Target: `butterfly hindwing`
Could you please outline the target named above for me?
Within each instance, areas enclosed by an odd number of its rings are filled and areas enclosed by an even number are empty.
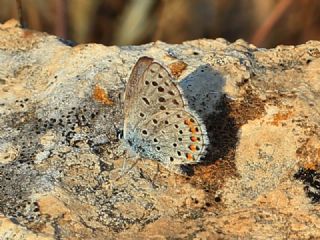
[[[205,149],[208,143],[208,140],[203,125],[195,115],[183,109],[177,109],[173,110],[169,110],[164,112],[159,112],[153,115],[147,120],[140,123],[137,128],[140,132],[142,139],[148,139],[148,143],[144,145],[149,149],[144,153],[145,157],[151,158],[155,158],[165,164],[193,164],[199,162],[205,153]]]

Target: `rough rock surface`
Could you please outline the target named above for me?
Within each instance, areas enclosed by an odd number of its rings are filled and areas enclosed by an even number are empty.
[[[231,44],[222,39],[189,41],[179,45],[174,45],[158,42],[141,46],[111,47],[95,44],[73,45],[69,42],[46,34],[19,28],[16,21],[12,20],[0,25],[0,239],[239,239],[303,239],[320,238],[320,173],[319,169],[320,151],[320,42],[311,41],[299,46],[279,46],[273,49],[260,49],[241,40]],[[118,136],[123,122],[123,94],[126,81],[135,62],[141,56],[150,56],[165,65],[178,80],[190,105],[203,119],[207,126],[210,143],[209,153],[205,162],[194,167],[194,174],[189,177],[179,176],[159,166],[155,161],[142,159],[132,169],[121,177],[124,159],[127,167],[135,163],[136,159],[126,158]]]

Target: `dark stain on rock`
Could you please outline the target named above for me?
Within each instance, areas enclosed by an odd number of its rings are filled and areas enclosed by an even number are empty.
[[[294,178],[298,180],[303,182],[304,186],[304,190],[308,198],[310,198],[312,204],[313,203],[320,203],[320,172],[315,170],[310,169],[300,168],[297,173],[294,174]]]

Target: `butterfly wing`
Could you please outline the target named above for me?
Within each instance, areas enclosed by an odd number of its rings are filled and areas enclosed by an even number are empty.
[[[181,109],[176,109],[163,112],[158,112],[139,124],[138,125],[135,131],[141,131],[136,133],[136,136],[141,136],[140,140],[136,143],[142,144],[138,147],[146,149],[143,153],[144,156],[149,158],[158,160],[166,165],[189,164],[193,164],[201,161],[205,154],[208,141],[206,130],[203,124],[195,114],[189,110]]]
[[[164,109],[176,108],[178,106],[184,106],[179,89],[177,87],[171,80],[169,73],[158,62],[154,62],[152,58],[143,57],[138,60],[133,69],[127,84],[125,92],[124,111],[124,136],[125,140],[129,132],[134,130],[140,122],[144,120],[146,117],[156,113]],[[163,102],[165,96],[168,101],[170,97],[172,101]]]
[[[185,106],[185,102],[179,89],[166,69],[149,58],[144,58],[143,62],[139,60],[134,68],[128,83],[129,89],[126,89],[125,108],[125,116],[124,138],[135,151],[144,157],[157,160],[164,164],[177,164],[194,163],[198,162],[205,152],[208,141],[205,127],[198,116]],[[133,86],[136,90],[132,90]]]
[[[132,71],[126,86],[125,93],[124,110],[125,118],[125,126],[127,125],[126,122],[129,119],[132,108],[136,106],[135,104],[137,100],[136,98],[138,97],[140,92],[142,91],[141,87],[143,87],[144,86],[140,83],[138,82],[142,80],[142,76],[147,68],[152,63],[153,59],[146,57],[141,57],[137,62],[134,67]]]

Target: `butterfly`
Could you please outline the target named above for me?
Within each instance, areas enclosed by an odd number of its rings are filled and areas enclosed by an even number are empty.
[[[126,86],[125,92],[124,109],[124,122],[123,137],[129,148],[143,158],[151,159],[157,161],[167,168],[181,174],[180,167],[184,165],[199,163],[205,155],[207,147],[209,143],[205,126],[199,116],[189,108],[186,100],[184,99],[182,90],[178,87],[169,73],[161,64],[148,57],[141,57],[134,66]]]

